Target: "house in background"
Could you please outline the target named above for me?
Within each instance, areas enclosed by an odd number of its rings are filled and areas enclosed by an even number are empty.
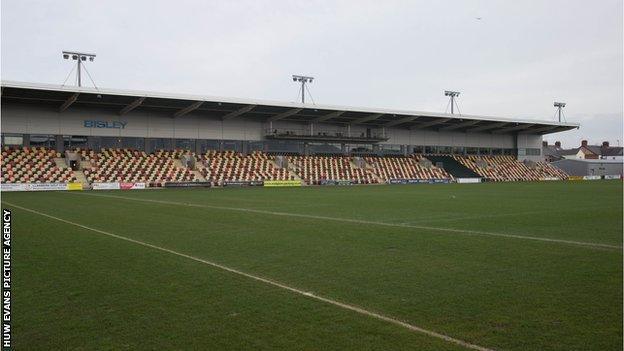
[[[623,149],[624,149],[623,147],[613,147],[609,146],[609,142],[603,142],[601,149],[600,159],[611,160],[615,160],[624,161]]]
[[[604,141],[601,145],[589,145],[587,140],[582,140],[580,147],[569,149],[563,149],[560,142],[558,141],[553,145],[549,145],[547,141],[544,141],[542,149],[546,162],[552,162],[564,159],[598,160],[607,160],[624,161],[623,152],[623,147],[611,147],[608,141]]]

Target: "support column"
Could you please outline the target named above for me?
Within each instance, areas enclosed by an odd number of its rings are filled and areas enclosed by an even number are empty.
[[[242,141],[241,150],[242,155],[244,156],[248,155],[249,151],[249,142],[247,141]]]
[[[30,147],[30,134],[23,134],[22,137],[23,138],[22,145],[24,147]]]
[[[380,146],[377,144],[373,144],[372,147],[373,153],[379,156],[380,156]]]
[[[55,135],[55,137],[56,151],[59,152],[64,153],[65,149],[63,136],[61,135]]]

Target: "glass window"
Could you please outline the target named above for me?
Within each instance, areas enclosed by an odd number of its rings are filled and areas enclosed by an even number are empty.
[[[384,155],[400,155],[402,154],[401,149],[401,145],[393,144],[380,144],[381,152]]]
[[[436,152],[436,148],[433,146],[425,146],[424,148],[425,154],[435,154]]]
[[[268,152],[292,152],[294,153],[301,152],[303,147],[303,143],[297,141],[275,140],[269,140],[265,142],[265,144]],[[315,150],[316,145],[321,145],[320,148],[323,149],[325,144],[310,144],[310,150]],[[329,148],[333,150],[335,148]],[[340,149],[340,146],[337,147]]]
[[[452,148],[449,146],[438,146],[438,153],[443,154],[451,154],[452,152]]]
[[[195,140],[193,139],[175,139],[175,149],[192,150],[196,149],[195,148]]]
[[[198,151],[201,153],[205,153],[207,142],[206,140],[196,140],[197,150],[194,151],[200,150]]]
[[[23,136],[18,134],[2,134],[2,145],[5,146],[22,146],[23,144]]]
[[[464,147],[453,147],[452,149],[452,153],[458,155],[463,155],[465,151]]]
[[[88,136],[88,147],[89,149],[97,151],[101,150],[101,137],[94,136],[90,136],[89,138]]]
[[[340,144],[328,143],[316,143],[314,144],[309,144],[309,151],[314,154],[338,154],[342,153],[341,146]]]
[[[54,135],[43,135],[33,134],[35,135],[30,135],[30,145],[34,147],[45,147],[54,148],[56,145],[56,139]]]
[[[482,155],[490,155],[490,148],[479,148],[479,154]]]
[[[216,151],[220,150],[220,141],[216,140],[203,140],[201,144],[201,148],[200,149],[202,153],[205,153],[210,150],[213,151],[217,150]]]
[[[139,150],[144,150],[145,147],[145,143],[144,138],[137,138],[127,137],[125,138],[121,138],[121,144],[123,148],[127,148]]]
[[[155,138],[157,139],[153,139],[153,149],[156,150],[173,150],[172,139],[168,138]]]
[[[372,149],[371,145],[361,144],[350,144],[348,145],[347,146],[347,150],[351,150],[349,151],[353,153],[365,154],[369,154],[373,153],[373,149]]]
[[[223,140],[225,141],[222,141],[222,150],[227,151],[238,151],[240,152],[242,150],[241,143],[240,141],[227,140]]]
[[[101,148],[120,148],[121,146],[121,138],[115,137],[101,137]]]
[[[469,155],[477,155],[478,153],[478,148],[474,147],[467,147],[466,150],[466,154]]]
[[[383,150],[391,150],[400,151],[401,147],[401,145],[391,144],[384,144],[380,145]]]
[[[490,151],[492,151],[492,155],[502,155],[503,153],[503,149],[495,148],[494,148]]]
[[[250,141],[248,145],[249,149],[250,152],[257,151],[263,151],[264,149],[264,143],[259,141]]]
[[[72,149],[79,148],[84,149],[88,148],[88,144],[87,142],[88,140],[86,136],[70,136],[64,135],[63,138],[65,149]]]

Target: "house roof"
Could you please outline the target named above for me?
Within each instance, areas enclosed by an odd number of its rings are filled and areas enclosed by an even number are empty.
[[[624,147],[606,147],[599,145],[590,145],[578,147],[577,148],[565,149],[558,147],[554,145],[547,145],[542,148],[544,156],[563,156],[574,155],[578,153],[582,149],[589,152],[589,153],[601,156],[623,156]]]
[[[623,149],[624,151],[624,148],[622,147],[607,147],[602,149],[602,156],[623,156],[624,154]]]

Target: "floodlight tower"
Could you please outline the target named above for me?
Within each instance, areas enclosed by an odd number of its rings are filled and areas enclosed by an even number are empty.
[[[81,84],[82,67],[83,63],[82,62],[87,60],[93,62],[96,54],[85,53],[70,51],[63,51],[62,54],[63,58],[67,60],[71,59],[77,62],[77,71],[76,76],[77,84],[80,88]]]
[[[455,98],[459,96],[460,94],[460,92],[454,91],[444,91],[445,96],[449,96],[450,98],[451,115],[452,114],[454,114],[454,106],[456,106]]]
[[[293,82],[300,82],[301,84],[301,102],[305,104],[305,87],[306,83],[311,83],[314,79],[314,77],[305,76],[299,75],[292,75],[292,78]]]
[[[566,105],[566,103],[562,102],[554,102],[553,106],[556,107],[557,107],[558,119],[559,122],[561,122],[561,120],[563,113],[563,109]]]

